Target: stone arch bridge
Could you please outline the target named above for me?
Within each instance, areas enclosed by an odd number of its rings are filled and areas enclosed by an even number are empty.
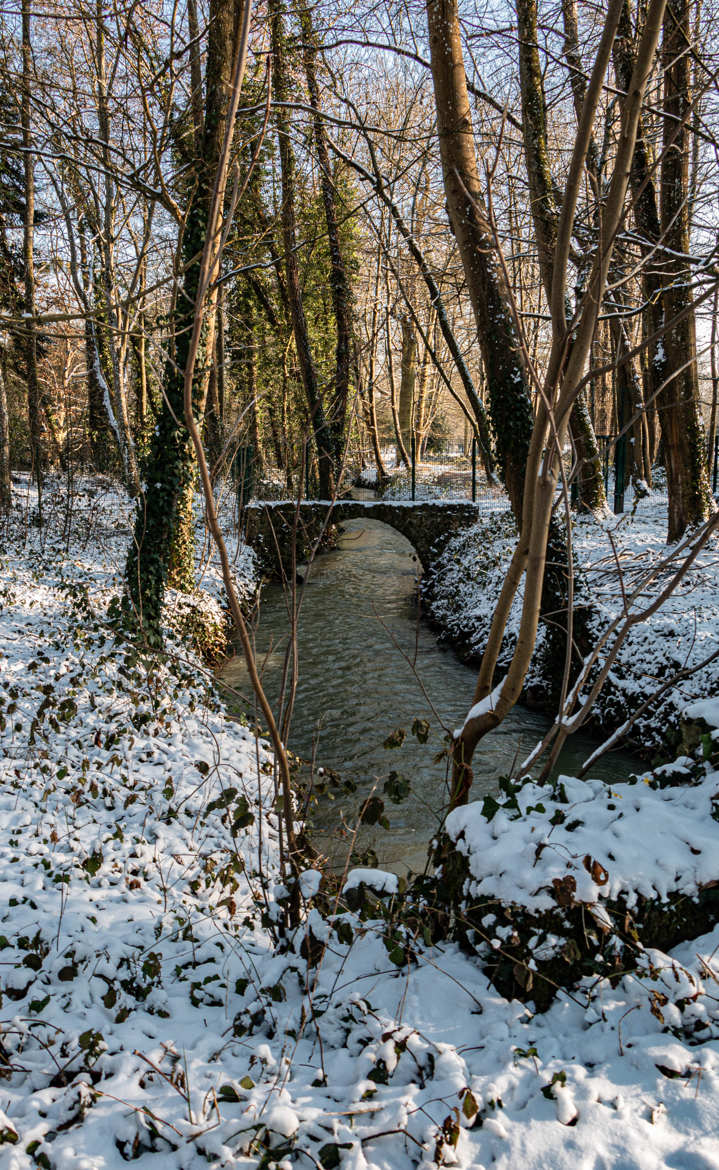
[[[468,501],[399,501],[342,499],[333,503],[326,501],[305,501],[298,504],[292,501],[255,501],[244,509],[244,537],[259,555],[265,570],[274,574],[287,571],[291,563],[291,552],[295,519],[297,515],[297,562],[302,564],[319,537],[325,545],[331,542],[331,531],[333,526],[355,518],[377,520],[399,531],[414,547],[425,571],[449,538],[456,532],[477,522],[479,515],[478,505]],[[328,534],[326,543],[322,533]]]

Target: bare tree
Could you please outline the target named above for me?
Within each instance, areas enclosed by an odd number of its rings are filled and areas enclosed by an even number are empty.
[[[605,290],[616,236],[623,219],[625,198],[645,90],[655,58],[666,0],[651,0],[638,46],[631,84],[621,106],[621,127],[605,203],[599,240],[573,330],[568,329],[566,310],[568,268],[581,176],[586,165],[594,115],[601,95],[621,12],[621,0],[613,0],[608,9],[587,88],[562,200],[552,260],[553,281],[551,290],[552,344],[544,372],[521,493],[522,501],[519,539],[495,609],[487,646],[482,658],[473,704],[454,746],[454,803],[466,800],[471,781],[471,759],[480,739],[501,722],[519,699],[535,647],[560,457],[573,405],[581,386]],[[523,578],[524,591],[517,643],[504,679],[495,686],[494,675],[511,604]],[[460,52],[456,11],[444,0],[444,15],[452,15],[456,38],[453,43],[450,27],[445,30],[445,49],[440,45],[437,55],[442,59],[451,43],[457,44],[455,61]],[[437,86],[438,120],[443,120],[440,105],[445,89]],[[566,658],[564,691],[568,685],[569,656]],[[441,39],[441,27],[434,23],[434,40]],[[446,119],[457,113],[456,104],[443,114]],[[470,150],[470,136],[466,136],[465,153]]]
[[[41,399],[38,377],[37,334],[35,293],[34,239],[35,225],[35,162],[32,135],[31,112],[33,73],[30,0],[22,0],[22,135],[25,175],[25,203],[23,245],[24,287],[24,350],[26,371],[31,472],[36,483],[38,496],[38,519],[42,518],[43,456],[42,446]]]

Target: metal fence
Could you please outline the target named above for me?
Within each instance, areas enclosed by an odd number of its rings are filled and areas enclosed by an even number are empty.
[[[467,448],[454,444],[448,444],[418,453],[413,442],[410,448],[410,464],[393,469],[387,482],[382,485],[382,496],[389,499],[426,500],[471,500],[491,509],[505,505],[507,501],[506,494],[499,483],[489,482],[482,466],[475,440]]]
[[[401,464],[390,469],[387,480],[380,481],[375,468],[355,469],[348,474],[348,481],[358,489],[389,500],[473,500],[483,509],[494,510],[507,506],[508,498],[501,484],[489,481],[482,466],[476,438],[465,449],[462,445],[451,444],[418,453],[413,442],[409,454],[409,465]],[[296,497],[298,480],[303,478],[302,497],[313,499],[310,477],[306,469],[290,476],[294,488],[289,489],[286,473],[280,469],[258,467],[253,446],[247,445],[238,448],[232,467],[239,508],[255,499],[276,500]],[[597,434],[601,459],[605,489],[616,514],[624,511],[627,485],[628,435]],[[719,486],[719,434],[714,439],[711,463],[712,492],[716,497]],[[571,473],[573,458],[569,450],[565,457],[565,472]],[[576,494],[576,483],[572,483],[572,494]],[[393,452],[388,452],[387,463],[393,456]]]

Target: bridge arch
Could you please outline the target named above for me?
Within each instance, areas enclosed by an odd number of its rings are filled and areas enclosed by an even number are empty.
[[[477,522],[479,514],[478,506],[468,501],[389,501],[381,500],[363,501],[343,499],[333,503],[326,501],[304,501],[300,503],[297,530],[297,560],[304,559],[327,523],[336,524],[355,518],[373,519],[389,525],[408,539],[415,549],[423,568],[427,569],[452,534]],[[291,548],[297,503],[290,501],[267,502],[257,501],[247,506],[244,513],[245,539],[256,550],[266,571],[276,574],[287,572],[291,562]]]

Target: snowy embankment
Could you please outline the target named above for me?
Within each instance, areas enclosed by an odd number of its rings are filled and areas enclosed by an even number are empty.
[[[671,758],[680,745],[680,718],[689,703],[719,690],[719,660],[690,672],[719,648],[719,546],[712,540],[671,597],[648,620],[634,627],[623,645],[591,715],[590,726],[603,735],[616,730],[635,709],[681,671],[683,675],[661,695],[661,701],[643,713],[629,731],[628,742],[648,759]],[[627,513],[599,521],[589,516],[575,518],[573,537],[575,556],[580,576],[576,606],[589,605],[593,614],[592,631],[597,637],[621,611],[623,600],[666,555],[666,497],[657,491],[635,503],[628,496]],[[467,659],[479,657],[486,641],[496,597],[516,542],[509,510],[500,515],[483,516],[476,527],[452,538],[433,567],[425,584],[427,613]],[[527,683],[532,702],[541,706],[564,667],[544,654],[544,631],[542,627]],[[521,587],[514,602],[499,665],[507,665],[518,634],[522,597]],[[668,568],[644,589],[637,606],[646,605],[668,580]],[[547,702],[548,714],[555,714],[555,707]]]
[[[634,970],[613,980],[587,979],[558,996],[544,1016],[494,991],[477,958],[449,942],[431,943],[429,914],[396,892],[396,880],[366,872],[349,877],[353,906],[364,882],[376,883],[384,893],[356,914],[323,895],[315,873],[304,874],[305,916],[297,931],[281,933],[278,921],[278,846],[268,753],[242,726],[227,720],[198,660],[175,640],[165,661],[144,659],[106,618],[127,541],[126,509],[95,496],[74,519],[72,541],[62,541],[61,529],[11,533],[0,571],[2,670],[0,686],[0,1167],[4,1170],[116,1170],[129,1163],[152,1170],[289,1166],[376,1170],[453,1165],[469,1170],[719,1169],[719,929],[667,955],[653,949]],[[670,847],[671,819],[658,820],[646,803],[662,793],[642,784],[640,808],[627,807],[622,836],[642,840],[646,856],[665,856],[685,873],[687,888],[700,881],[715,822],[710,815],[712,781],[704,771],[688,803],[681,843]],[[573,845],[549,835],[534,880],[528,875],[539,822],[518,829],[510,810],[496,812],[471,839],[495,843],[483,869],[473,860],[473,881],[503,880],[500,827],[515,861],[509,895],[531,897],[553,878],[548,857]],[[610,816],[593,839],[590,816],[575,846],[599,859],[608,845]],[[658,894],[670,885],[658,862],[641,870]],[[611,876],[632,874],[628,855],[606,867]],[[493,928],[488,945],[501,950],[508,938]]]

